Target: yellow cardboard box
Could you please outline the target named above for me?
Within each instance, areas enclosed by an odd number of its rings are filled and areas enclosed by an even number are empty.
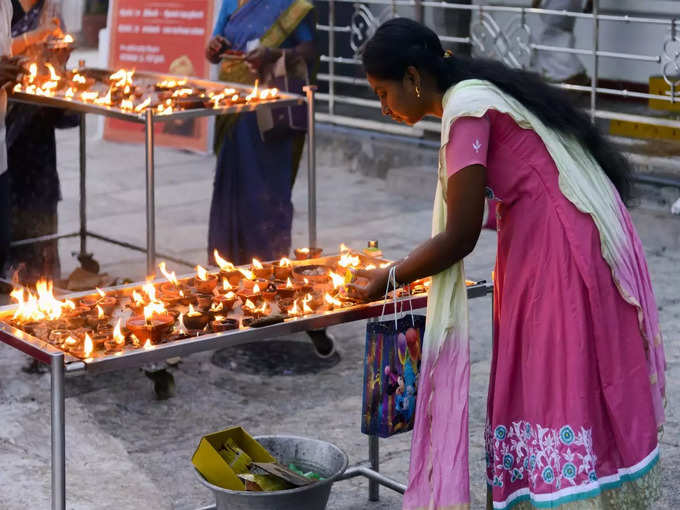
[[[196,468],[209,483],[230,490],[245,490],[245,486],[219,452],[226,440],[230,438],[256,462],[277,462],[274,457],[241,427],[233,427],[226,430],[208,435],[202,438],[192,458],[192,462]]]

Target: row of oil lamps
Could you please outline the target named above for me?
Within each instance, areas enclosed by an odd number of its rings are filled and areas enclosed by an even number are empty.
[[[87,359],[104,355],[120,355],[126,350],[138,348],[153,349],[156,344],[208,333],[244,328],[265,317],[293,318],[332,310],[355,304],[347,295],[344,285],[348,280],[348,269],[354,267],[371,268],[381,264],[362,264],[361,258],[342,245],[340,257],[320,259],[319,264],[295,265],[286,257],[275,263],[261,263],[255,258],[249,268],[237,267],[223,259],[216,250],[214,255],[220,270],[212,273],[197,265],[195,276],[181,280],[162,263],[158,266],[166,281],[154,284],[151,280],[141,287],[105,292],[97,288],[97,293],[74,300],[59,300],[54,296],[52,283],[44,281],[37,282],[35,293],[24,288],[16,288],[11,295],[18,305],[14,313],[6,322],[54,345],[78,358]],[[294,251],[297,260],[320,257],[320,250],[303,248]]]
[[[107,107],[115,107],[127,113],[141,113],[152,107],[157,115],[166,115],[178,110],[205,108],[221,109],[230,106],[270,100],[279,98],[279,91],[275,88],[260,88],[257,81],[249,93],[232,88],[209,90],[191,85],[187,79],[177,80],[164,80],[148,86],[134,82],[134,70],[121,69],[108,76],[107,83],[99,82],[76,69],[60,74],[52,63],[32,62],[26,66],[26,71],[13,88],[13,92],[49,97],[59,97],[67,100]],[[102,87],[106,90],[96,91],[96,87]]]

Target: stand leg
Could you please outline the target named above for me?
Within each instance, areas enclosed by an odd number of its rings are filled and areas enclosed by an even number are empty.
[[[154,126],[153,113],[149,108],[146,111],[146,177],[146,215],[147,237],[147,274],[150,275],[154,273],[156,256],[155,251],[155,207],[154,158]]]
[[[66,506],[65,485],[65,468],[66,464],[65,451],[65,404],[64,381],[64,357],[62,353],[51,357],[51,435],[52,457],[52,510],[65,510]]]
[[[86,114],[82,112],[80,120],[79,132],[80,168],[80,202],[79,206],[80,220],[80,258],[87,257],[87,223],[86,200]]]
[[[314,97],[317,86],[307,86],[303,88],[306,93],[308,108],[308,211],[309,247],[317,247],[316,206],[316,158],[315,135],[315,108]]]
[[[379,472],[379,440],[378,436],[370,435],[369,438],[369,459],[372,471]],[[374,501],[379,501],[379,485],[378,481],[369,478],[369,501],[376,502]]]

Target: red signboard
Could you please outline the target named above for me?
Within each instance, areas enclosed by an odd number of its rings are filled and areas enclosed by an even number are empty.
[[[109,66],[112,70],[122,68],[208,78],[209,66],[204,51],[212,33],[214,0],[184,0],[180,1],[138,0],[111,0],[111,10]],[[208,151],[208,119],[188,119],[158,123],[155,128],[155,144],[201,151]],[[127,142],[140,142],[144,140],[144,126],[115,119],[106,119],[104,137],[109,140]]]

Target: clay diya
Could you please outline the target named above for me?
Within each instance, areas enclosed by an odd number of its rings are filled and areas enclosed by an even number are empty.
[[[209,309],[207,313],[214,319],[217,316],[223,315],[226,313],[222,304],[222,303],[217,302],[213,302]]]
[[[69,347],[69,353],[72,355],[81,359],[86,359],[91,357],[94,352],[95,348],[94,343],[90,335],[86,334],[81,342],[77,342],[73,345]]]
[[[334,309],[343,307],[343,302],[338,299],[327,292],[324,296],[324,299],[325,303],[329,310],[334,310]]]
[[[48,339],[49,343],[55,345],[59,345],[63,344],[66,339],[71,335],[71,331],[66,329],[55,329],[49,332]]]
[[[230,291],[225,295],[213,296],[212,300],[214,304],[221,304],[223,312],[226,313],[232,309],[237,299],[237,295]]]
[[[325,301],[323,292],[319,291],[313,291],[305,296],[306,303],[307,302],[312,310],[316,310],[324,305]]]
[[[277,289],[277,293],[280,299],[284,299],[291,298],[295,295],[296,289],[292,282],[288,277],[285,283],[281,282],[276,285]]]
[[[294,255],[297,260],[304,260],[312,258],[317,258],[322,255],[323,250],[320,248],[300,248],[294,250]]]
[[[295,300],[291,297],[289,298],[285,298],[279,299],[278,304],[279,308],[282,313],[289,313],[290,311],[293,307],[295,303]]]
[[[269,314],[271,310],[265,301],[261,307],[257,307],[251,300],[246,300],[242,306],[242,310],[245,315],[255,318],[259,318]]]
[[[273,266],[274,277],[278,280],[286,281],[291,275],[292,269],[292,264],[290,260],[286,258],[282,258],[279,263]]]
[[[237,293],[238,296],[244,304],[249,300],[253,302],[259,302],[262,296],[261,293],[261,288],[256,282],[250,290],[245,288]]]
[[[157,344],[170,332],[175,321],[174,317],[167,313],[152,314],[148,321],[144,315],[136,315],[129,318],[126,323],[127,329],[137,338],[139,342],[144,343],[148,340],[153,344]]]
[[[165,289],[161,286],[159,297],[160,300],[169,305],[176,305],[183,301],[184,296],[180,295],[180,291],[178,289],[174,288],[170,290]]]
[[[118,352],[123,350],[126,342],[126,338],[121,329],[121,320],[119,319],[116,324],[113,330],[111,337],[104,341],[104,345],[107,352]]]
[[[260,263],[255,257],[252,261],[251,271],[252,271],[256,278],[259,278],[267,280],[272,278],[274,273],[274,268],[272,264],[265,263],[265,264]]]
[[[220,332],[238,329],[239,327],[239,323],[238,319],[228,318],[224,316],[216,316],[214,320],[210,323],[211,327],[214,332]]]
[[[330,274],[332,272],[332,268],[328,266],[315,264],[308,265],[298,266],[293,269],[293,274],[295,279],[304,281],[306,279],[314,284],[318,284],[325,285],[331,281]]]
[[[93,308],[101,298],[101,296],[97,295],[89,295],[81,298],[80,297],[79,303],[81,306],[89,308]]]
[[[83,306],[81,305],[72,310],[67,311],[64,317],[67,323],[68,329],[75,329],[83,327],[85,324],[87,315],[90,311],[90,307]]]
[[[234,287],[238,286],[240,282],[245,278],[242,272],[236,269],[232,269],[234,270],[222,271],[221,270],[220,275],[224,278],[226,278],[230,285]]]
[[[64,351],[70,352],[70,349],[75,348],[75,347],[78,343],[79,340],[72,335],[67,335],[60,346]]]
[[[111,316],[116,307],[118,303],[117,299],[112,296],[105,296],[98,300],[96,305],[101,307],[106,315]]]
[[[211,294],[194,294],[194,300],[198,307],[202,309],[206,309],[210,307],[214,296]]]
[[[272,283],[269,283],[262,292],[262,296],[265,300],[270,302],[274,300],[277,294],[278,290],[276,285]]]
[[[207,325],[210,320],[210,314],[199,310],[195,310],[191,304],[189,306],[189,310],[183,317],[183,322],[186,328],[190,330],[202,330]]]
[[[196,290],[200,293],[207,294],[211,294],[217,285],[219,280],[217,274],[209,274],[205,269],[198,265],[196,267],[197,271],[197,275],[194,279],[194,283]]]

